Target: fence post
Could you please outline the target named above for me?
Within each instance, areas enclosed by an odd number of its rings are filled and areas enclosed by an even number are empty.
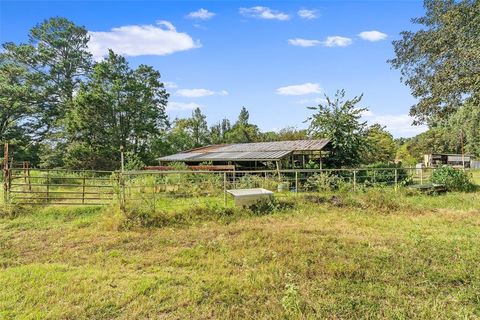
[[[420,184],[423,185],[423,168],[421,168],[420,171]]]
[[[85,188],[86,180],[85,173],[83,174],[82,189],[82,204],[86,203],[85,202]]]
[[[395,191],[397,191],[398,185],[398,169],[395,169]]]
[[[153,187],[153,210],[155,214],[156,212],[156,195],[157,185],[157,181],[156,176],[153,176],[154,180]]]
[[[295,192],[297,195],[298,191],[298,171],[295,171]]]
[[[50,185],[50,170],[47,170],[47,178],[46,193],[47,203],[51,202],[50,201],[49,189]]]
[[[223,185],[224,201],[224,206],[228,205],[227,204],[227,174],[225,171],[223,174],[223,183],[224,181]]]
[[[353,191],[356,191],[356,170],[353,170]]]
[[[120,185],[120,203],[121,211],[125,213],[126,210],[125,205],[126,201],[125,196],[125,183],[124,178],[123,171],[120,171],[119,175]]]
[[[4,176],[3,175],[4,181],[4,197],[5,203],[8,203],[9,201],[10,186],[9,185],[9,165],[8,167],[9,156],[8,151],[9,153],[9,147],[8,143],[4,143],[4,166],[3,170]]]

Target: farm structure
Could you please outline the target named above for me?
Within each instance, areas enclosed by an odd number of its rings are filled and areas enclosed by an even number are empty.
[[[235,170],[252,170],[306,168],[307,163],[316,162],[321,169],[323,158],[328,155],[329,143],[329,139],[320,139],[316,140],[307,140],[285,141],[246,143],[212,145],[193,149],[171,155],[157,158],[161,166],[169,163],[178,162],[184,163],[189,166],[197,166],[201,164],[208,163],[214,166],[227,165],[234,166]]]
[[[444,165],[450,165],[454,167],[465,168],[470,168],[473,159],[471,155],[465,154],[464,155],[460,154],[425,154],[424,157],[424,165],[427,167],[436,167]]]

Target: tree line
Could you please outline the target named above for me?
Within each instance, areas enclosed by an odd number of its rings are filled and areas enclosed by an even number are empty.
[[[110,50],[108,56],[100,61],[94,61],[88,50],[89,35],[85,27],[77,25],[65,18],[53,17],[31,28],[27,43],[4,43],[0,59],[0,140],[10,142],[14,147],[14,157],[19,160],[27,160],[40,167],[64,167],[78,169],[117,169],[120,161],[119,148],[123,145],[128,164],[139,166],[145,164],[154,164],[157,157],[211,144],[293,140],[321,137],[332,139],[336,151],[331,159],[336,159],[340,165],[350,165],[370,161],[364,147],[367,140],[384,139],[389,146],[387,151],[382,150],[381,160],[392,161],[394,156],[392,136],[378,125],[367,128],[366,124],[360,121],[360,114],[355,106],[362,97],[340,102],[345,96],[344,90],[338,93],[335,101],[323,106],[319,104],[317,114],[308,119],[311,128],[302,130],[290,126],[277,132],[262,132],[257,125],[251,123],[248,110],[243,106],[235,122],[226,119],[209,126],[206,117],[199,108],[193,110],[191,117],[170,119],[165,112],[169,96],[162,82],[160,73],[150,66],[144,65],[132,68],[124,57]]]
[[[210,126],[200,109],[193,110],[190,117],[170,119],[165,112],[169,95],[162,82],[160,72],[147,64],[132,68],[124,57],[112,51],[102,61],[94,61],[88,50],[89,35],[87,29],[61,17],[49,18],[30,29],[27,43],[3,43],[0,55],[0,141],[12,143],[15,159],[30,161],[33,165],[50,168],[63,167],[78,169],[118,169],[120,160],[119,149],[123,145],[128,163],[132,165],[155,164],[158,157],[205,145],[211,144],[327,138],[331,140],[330,165],[340,167],[398,160],[411,164],[421,161],[423,154],[435,152],[464,152],[480,156],[480,13],[480,1],[426,0],[425,5],[426,13],[424,17],[412,19],[420,28],[417,32],[403,31],[400,39],[393,42],[396,56],[388,62],[400,71],[404,82],[418,100],[410,112],[417,124],[428,124],[428,131],[410,139],[396,139],[379,124],[369,125],[360,119],[366,109],[359,106],[363,95],[348,99],[344,90],[338,90],[334,97],[325,96],[325,102],[309,108],[313,113],[306,121],[309,129],[285,128],[277,132],[262,132],[257,125],[251,123],[248,110],[243,106],[236,120],[224,119]]]

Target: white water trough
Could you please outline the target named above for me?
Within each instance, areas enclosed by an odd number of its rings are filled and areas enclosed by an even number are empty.
[[[247,207],[252,205],[259,201],[266,199],[272,199],[274,194],[272,191],[266,189],[260,188],[252,188],[250,189],[239,189],[227,190],[227,192],[233,196],[235,206]]]

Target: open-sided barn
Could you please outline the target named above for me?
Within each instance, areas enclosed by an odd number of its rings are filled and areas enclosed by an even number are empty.
[[[212,145],[193,149],[179,153],[159,158],[160,165],[163,165],[174,162],[181,162],[191,166],[195,166],[206,163],[214,165],[233,165],[237,169],[244,170],[272,168],[304,168],[309,161],[315,161],[322,167],[322,159],[328,151],[329,140],[325,139],[319,139],[317,140],[307,140],[285,141]]]

